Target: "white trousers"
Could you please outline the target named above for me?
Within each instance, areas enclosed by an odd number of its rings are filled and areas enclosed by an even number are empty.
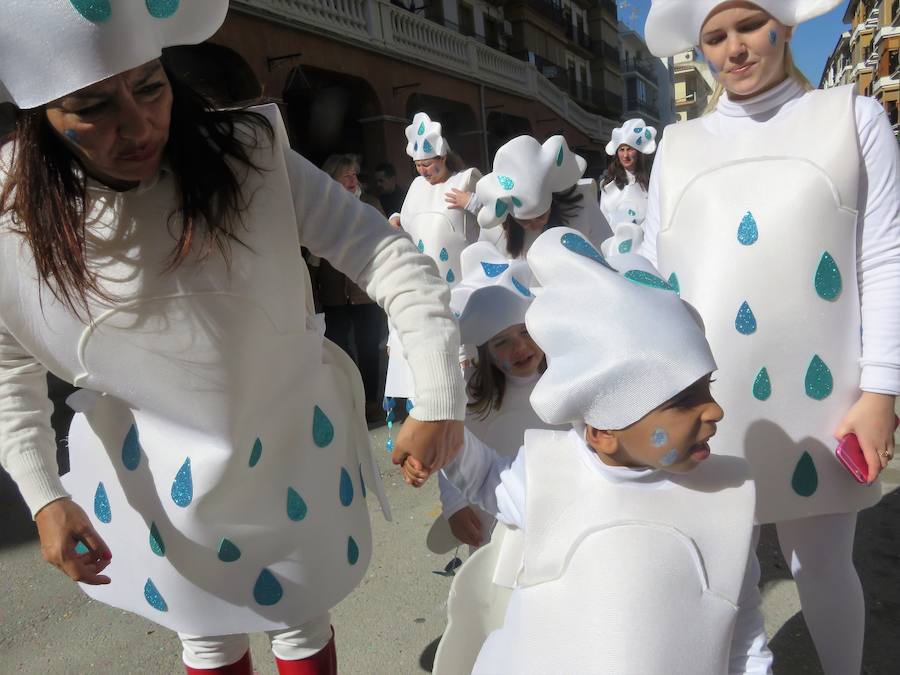
[[[181,633],[177,633],[183,645],[183,663],[191,668],[206,669],[220,668],[238,662],[249,649],[249,636],[245,634],[214,636],[197,636]],[[332,636],[330,614],[327,613],[299,626],[267,632],[274,655],[281,660],[297,660],[307,658],[322,650],[328,643]]]

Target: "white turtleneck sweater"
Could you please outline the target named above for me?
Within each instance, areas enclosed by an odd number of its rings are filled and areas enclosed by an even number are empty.
[[[858,158],[848,157],[846,161],[860,161],[859,215],[857,231],[857,269],[860,294],[862,332],[863,336],[860,389],[871,392],[900,395],[900,186],[900,154],[894,134],[881,106],[873,98],[858,96],[855,100],[855,114],[860,153]],[[726,140],[731,135],[780,118],[788,113],[807,93],[795,79],[790,78],[771,90],[750,99],[734,101],[723,95],[714,111],[702,118],[707,131]],[[660,226],[659,171],[655,168],[651,175],[647,213],[644,223],[644,240],[639,252],[657,266],[657,238]],[[664,138],[657,152],[657,160],[667,151]],[[658,160],[654,166],[661,167],[664,163]]]

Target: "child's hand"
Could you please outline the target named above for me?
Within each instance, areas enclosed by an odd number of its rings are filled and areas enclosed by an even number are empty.
[[[464,443],[464,427],[461,421],[448,420],[436,421],[421,421],[410,416],[404,422],[395,444],[395,448],[392,454],[392,463],[401,466],[405,482],[416,487],[421,487],[429,475],[441,469],[454,458]]]
[[[456,209],[465,209],[471,199],[472,193],[466,192],[452,187],[445,195],[445,200],[447,203],[449,208]]]
[[[93,527],[84,511],[68,497],[48,503],[36,514],[35,521],[39,532],[42,554],[45,560],[59,569],[73,580],[92,585],[99,585],[111,583],[109,577],[99,574],[108,566],[112,556],[106,544]],[[87,552],[79,553],[75,549],[80,541],[87,548]]]
[[[471,507],[467,506],[456,512],[448,518],[448,523],[452,533],[461,542],[469,545],[475,547],[481,546],[483,541],[482,524],[480,519],[475,511]]]
[[[419,461],[412,457],[406,457],[401,466],[401,470],[404,480],[407,484],[417,488],[423,486],[427,480],[430,474]]]
[[[835,437],[840,441],[847,433],[854,433],[858,439],[868,464],[868,483],[871,484],[893,457],[894,447],[895,412],[894,414],[895,396],[864,392],[845,416],[835,433]]]

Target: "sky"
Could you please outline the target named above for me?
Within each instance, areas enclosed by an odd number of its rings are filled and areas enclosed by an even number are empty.
[[[833,50],[842,31],[849,30],[849,26],[842,23],[843,15],[850,0],[845,0],[829,13],[798,26],[792,41],[792,47],[797,64],[807,77],[814,85],[818,85],[827,59]],[[650,0],[618,0],[619,10],[619,19],[642,34]]]

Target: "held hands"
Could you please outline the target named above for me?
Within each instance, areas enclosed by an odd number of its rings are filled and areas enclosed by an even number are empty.
[[[448,420],[438,421],[421,421],[409,416],[404,422],[400,433],[397,438],[392,456],[392,462],[401,467],[405,483],[420,488],[431,474],[439,470],[453,459],[464,443],[464,427],[461,421]]]
[[[448,208],[457,209],[465,209],[468,205],[472,195],[472,193],[459,190],[460,189],[452,188],[445,194],[445,200],[448,204]]]
[[[868,483],[871,484],[892,459],[894,450],[895,412],[894,414],[895,396],[864,392],[845,416],[835,433],[835,437],[839,440],[849,432],[856,435],[869,467]]]
[[[456,538],[463,543],[477,548],[483,544],[482,525],[481,521],[474,509],[467,506],[456,512],[448,518],[448,523],[451,531]]]
[[[396,229],[401,229],[401,221],[399,216],[396,216],[388,220],[391,226],[392,226]]]
[[[69,498],[62,498],[47,504],[34,517],[39,532],[42,554],[45,560],[59,569],[73,580],[92,585],[101,585],[110,583],[110,578],[100,574],[110,563],[112,556],[110,550],[94,529],[84,511]],[[79,553],[74,549],[81,541],[89,550],[84,553]]]

